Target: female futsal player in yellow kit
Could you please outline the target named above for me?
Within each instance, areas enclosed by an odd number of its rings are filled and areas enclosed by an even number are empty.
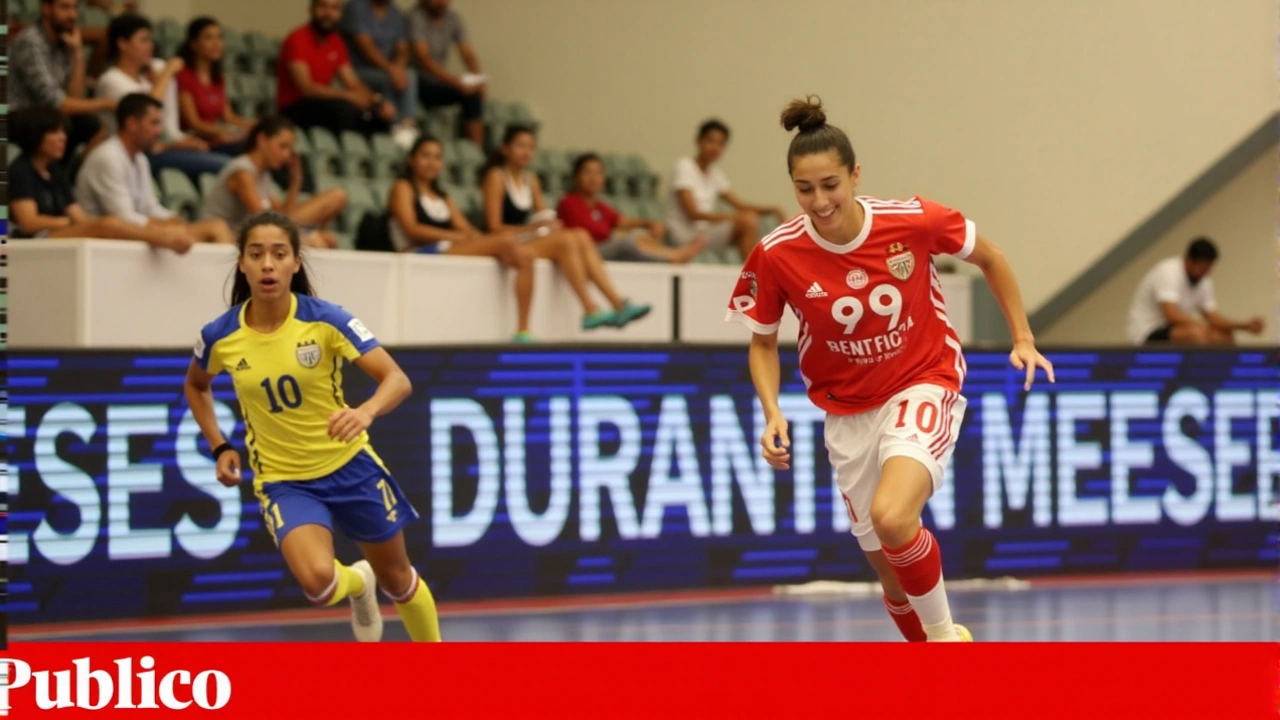
[[[186,379],[186,397],[216,460],[218,481],[229,487],[240,483],[240,455],[219,429],[210,388],[214,376],[223,371],[230,373],[246,424],[246,449],[264,519],[290,570],[311,602],[325,607],[350,599],[356,640],[379,642],[383,628],[375,584],[392,599],[413,641],[440,640],[435,600],[407,557],[402,528],[418,515],[371,447],[366,431],[374,418],[390,412],[409,396],[412,388],[406,375],[360,321],[338,306],[314,297],[299,254],[299,228],[284,215],[268,212],[251,217],[238,236],[239,257],[229,310],[202,329]],[[343,398],[341,370],[348,360],[378,381],[376,393],[357,408],[348,406]],[[336,560],[332,539],[335,525],[358,544],[365,559],[347,567]]]

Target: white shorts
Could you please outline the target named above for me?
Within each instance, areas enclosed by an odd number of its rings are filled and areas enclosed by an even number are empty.
[[[698,223],[692,231],[672,229],[671,233],[673,241],[676,246],[683,246],[689,244],[700,235],[707,239],[706,250],[722,250],[728,248],[732,243],[734,225],[732,221],[723,221],[714,223]]]
[[[830,460],[852,524],[852,531],[863,551],[879,550],[882,546],[874,531],[871,516],[872,502],[879,484],[881,469],[888,458],[897,456],[913,458],[925,466],[931,474],[935,494],[941,488],[947,464],[955,448],[967,403],[963,396],[938,386],[925,384],[911,387],[895,395],[880,408],[853,415],[827,415],[825,422],[825,438]]]

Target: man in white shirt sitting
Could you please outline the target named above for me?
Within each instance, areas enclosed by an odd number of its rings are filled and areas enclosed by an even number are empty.
[[[112,19],[107,31],[110,55],[113,65],[98,78],[96,90],[97,97],[119,99],[131,93],[148,94],[162,104],[162,139],[147,151],[151,165],[157,172],[167,168],[177,169],[187,175],[197,185],[202,174],[217,174],[230,160],[229,156],[211,152],[206,141],[181,131],[176,76],[184,66],[183,59],[175,57],[166,62],[156,60],[150,21],[139,15],[127,13]],[[101,124],[109,136],[117,131],[114,115],[107,111],[100,116]]]
[[[102,143],[89,154],[79,172],[75,187],[75,198],[87,214],[94,217],[113,216],[140,227],[166,226],[184,228],[196,242],[233,243],[235,238],[227,224],[219,219],[188,224],[174,212],[162,206],[155,193],[149,161],[146,154],[157,142],[162,132],[162,104],[150,95],[135,93],[121,99],[116,109],[117,133]]]
[[[1212,281],[1208,276],[1219,254],[1215,245],[1205,237],[1192,242],[1183,258],[1173,257],[1162,260],[1149,271],[1140,283],[1134,295],[1129,312],[1128,333],[1130,341],[1136,345],[1168,343],[1196,345],[1234,345],[1233,332],[1244,329],[1255,335],[1262,331],[1264,323],[1261,317],[1239,322],[1228,319],[1217,312]]]

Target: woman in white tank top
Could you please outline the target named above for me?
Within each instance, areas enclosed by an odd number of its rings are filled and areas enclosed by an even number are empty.
[[[529,170],[536,148],[533,132],[528,128],[514,125],[507,128],[502,145],[490,158],[481,172],[484,214],[489,231],[515,233],[535,257],[552,260],[568,281],[584,310],[583,329],[590,330],[607,326],[622,327],[647,315],[652,307],[633,304],[620,295],[609,278],[603,261],[591,237],[585,230],[565,228],[546,207],[538,177]],[[589,291],[587,283],[594,284],[609,301],[610,308],[600,308]]]
[[[530,343],[529,318],[534,284],[533,269],[534,255],[510,233],[482,234],[469,222],[450,197],[442,192],[438,180],[444,165],[442,144],[436,139],[424,134],[418,138],[407,157],[405,176],[395,181],[389,197],[389,229],[393,245],[397,251],[460,256],[495,257],[505,266],[515,270],[514,286],[518,313],[518,322],[514,342]]]

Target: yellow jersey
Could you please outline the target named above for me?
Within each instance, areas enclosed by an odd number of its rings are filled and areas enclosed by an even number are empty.
[[[247,302],[232,308],[202,329],[194,354],[199,365],[213,376],[224,371],[231,375],[246,427],[246,453],[257,482],[318,479],[338,470],[370,444],[366,432],[348,444],[330,438],[327,430],[331,415],[346,407],[341,380],[344,361],[352,361],[379,346],[375,338],[358,319],[337,305],[310,296],[293,294],[288,319],[276,330],[266,335],[249,328],[244,319]]]

